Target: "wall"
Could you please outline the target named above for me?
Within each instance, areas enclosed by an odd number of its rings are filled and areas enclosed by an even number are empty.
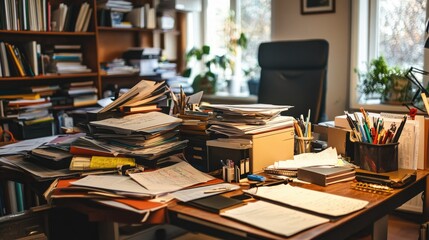
[[[327,40],[330,45],[328,65],[327,98],[326,96],[326,112],[328,120],[332,120],[337,115],[342,115],[347,107],[349,82],[350,30],[350,0],[339,0],[335,1],[335,13],[301,15],[301,0],[272,0],[272,41],[301,39],[322,38]]]

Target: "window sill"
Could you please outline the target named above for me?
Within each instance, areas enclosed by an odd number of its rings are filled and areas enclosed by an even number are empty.
[[[351,105],[350,108],[351,111],[359,111],[360,107],[363,107],[366,111],[375,112],[380,112],[385,111],[383,112],[403,113],[408,113],[409,111],[406,106],[401,105],[383,104],[378,101],[374,101],[376,102],[359,103],[361,104],[357,103]]]

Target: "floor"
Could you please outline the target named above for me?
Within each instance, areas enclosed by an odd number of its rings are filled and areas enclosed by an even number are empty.
[[[394,212],[396,213],[389,215],[388,224],[388,240],[401,240],[405,239],[410,240],[415,240],[419,239],[420,221],[420,217],[414,214],[406,214],[398,212]],[[368,232],[363,232],[359,234],[355,237],[350,239],[357,240],[371,240],[371,236]]]

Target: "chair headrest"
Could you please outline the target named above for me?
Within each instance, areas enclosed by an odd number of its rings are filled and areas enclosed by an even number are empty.
[[[329,44],[326,40],[320,39],[313,39],[311,40],[302,40],[280,41],[269,42],[261,43],[258,50],[258,61],[261,68],[266,69],[325,69],[327,65],[329,48]]]

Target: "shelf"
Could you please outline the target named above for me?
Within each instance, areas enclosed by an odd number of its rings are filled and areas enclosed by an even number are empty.
[[[96,29],[98,29],[98,31],[112,32],[137,32],[162,33],[172,33],[178,35],[180,34],[180,32],[174,29],[154,29],[138,28],[132,27],[134,28],[122,28],[108,27],[100,26]]]
[[[113,74],[109,75],[105,74],[102,74],[101,77],[104,78],[109,79],[107,78],[112,78],[127,77],[140,77],[140,75],[138,74]]]
[[[59,79],[77,78],[96,77],[97,77],[97,73],[81,73],[77,74],[57,74],[41,75],[33,77],[4,77],[0,78],[0,81],[20,81],[39,80]]]
[[[132,27],[134,28],[122,28],[108,27],[101,26],[97,27],[98,31],[115,32],[153,32],[154,30],[155,29],[138,28]]]
[[[66,36],[70,36],[77,37],[75,36],[84,37],[86,36],[91,37],[95,36],[95,32],[52,32],[32,31],[18,31],[4,30],[0,30],[0,34],[3,35],[3,34],[8,35],[29,35],[34,36],[41,35],[48,36],[62,36],[62,37]]]

